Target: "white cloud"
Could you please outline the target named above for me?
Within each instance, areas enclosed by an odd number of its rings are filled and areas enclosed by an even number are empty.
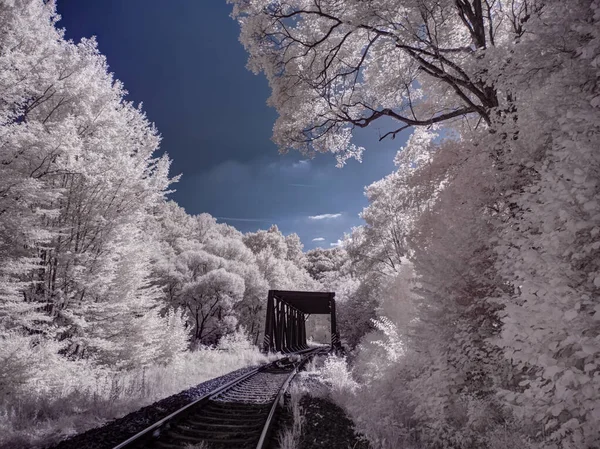
[[[342,214],[341,213],[337,213],[335,214],[324,214],[312,216],[307,217],[312,220],[334,219],[341,217]]]
[[[292,164],[292,168],[296,169],[303,168],[308,168],[310,163],[310,161],[309,159],[305,159],[303,160],[299,160],[299,161]]]
[[[312,239],[313,242],[316,242],[325,241],[325,239],[321,237],[316,238]]]
[[[216,216],[218,217],[213,217],[221,220],[232,221],[253,222],[266,222],[273,223],[276,221],[275,220],[267,218],[246,218],[230,217],[226,217]]]
[[[338,239],[337,242],[331,243],[330,242],[330,246],[335,247],[342,246],[344,242],[342,240]]]

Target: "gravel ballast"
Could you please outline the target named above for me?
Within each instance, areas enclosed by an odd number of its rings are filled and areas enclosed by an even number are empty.
[[[215,389],[256,368],[255,366],[240,369],[219,377],[209,380],[175,395],[168,397],[127,415],[109,422],[101,427],[92,429],[63,441],[52,448],[55,449],[108,449],[113,447],[189,403],[205,395]]]
[[[318,371],[300,372],[290,386],[290,394],[299,395],[299,409],[302,421],[300,435],[295,444],[296,449],[371,449],[369,442],[364,436],[356,432],[354,424],[343,409],[330,399],[330,387],[323,383]],[[286,428],[290,429],[294,422],[293,414],[288,405],[281,410],[279,426],[277,432],[284,432]],[[312,369],[322,366],[326,357],[322,356],[316,359]],[[290,398],[287,394],[288,404]],[[273,440],[277,441],[278,435]]]
[[[300,441],[298,449],[371,449],[368,441],[362,436],[356,433],[353,422],[348,417],[343,409],[326,398],[318,397],[314,397],[307,394],[302,397],[300,401],[300,405],[304,419]]]

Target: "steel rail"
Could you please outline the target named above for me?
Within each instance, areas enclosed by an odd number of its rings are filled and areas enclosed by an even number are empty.
[[[137,443],[151,432],[157,430],[164,425],[187,410],[203,402],[207,402],[212,396],[220,393],[238,384],[244,380],[260,372],[263,367],[259,367],[254,369],[211,391],[199,398],[179,409],[136,434],[113,448],[114,449],[122,449],[126,448],[133,443]]]
[[[299,364],[295,367],[293,371],[288,377],[280,389],[273,403],[257,444],[256,449],[264,449],[273,424],[273,419],[278,405],[294,377],[297,375],[298,371],[307,360],[311,356],[316,354],[322,350],[321,348],[310,348],[312,349],[300,351],[306,355]]]
[[[132,436],[121,443],[113,447],[113,449],[124,449],[136,446],[145,438],[150,438],[154,433],[170,423],[174,418],[179,417],[191,409],[209,402],[214,397],[234,387],[280,361],[278,360],[254,369],[209,392],[172,413]],[[278,404],[294,376],[297,374],[299,368],[313,355],[324,350],[323,346],[315,348],[308,348],[291,354],[287,354],[283,359],[288,358],[294,354],[303,356],[301,360],[286,379],[280,388],[270,410],[264,427],[260,437],[257,449],[263,449],[270,430],[272,426],[275,413]]]

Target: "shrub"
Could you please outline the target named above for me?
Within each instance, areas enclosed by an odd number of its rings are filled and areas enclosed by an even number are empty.
[[[31,338],[13,334],[0,345],[0,428],[8,430],[0,434],[0,447],[28,447],[54,443],[63,438],[98,426],[107,421],[121,416],[205,381],[244,367],[260,364],[270,360],[255,347],[246,345],[239,336],[226,340],[227,351],[206,347],[180,354],[168,364],[156,364],[142,368],[126,371],[117,371],[95,366],[89,361],[70,361],[58,355],[52,343],[31,344]],[[19,379],[17,384],[11,379]]]

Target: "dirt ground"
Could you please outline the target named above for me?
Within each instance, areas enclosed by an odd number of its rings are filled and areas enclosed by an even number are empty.
[[[300,406],[303,417],[302,432],[299,443],[296,449],[372,449],[364,437],[356,433],[353,422],[349,419],[344,410],[325,397],[317,397],[306,394],[300,400]],[[279,418],[280,429],[291,425],[292,419],[287,409]],[[280,447],[276,443],[273,447]]]

